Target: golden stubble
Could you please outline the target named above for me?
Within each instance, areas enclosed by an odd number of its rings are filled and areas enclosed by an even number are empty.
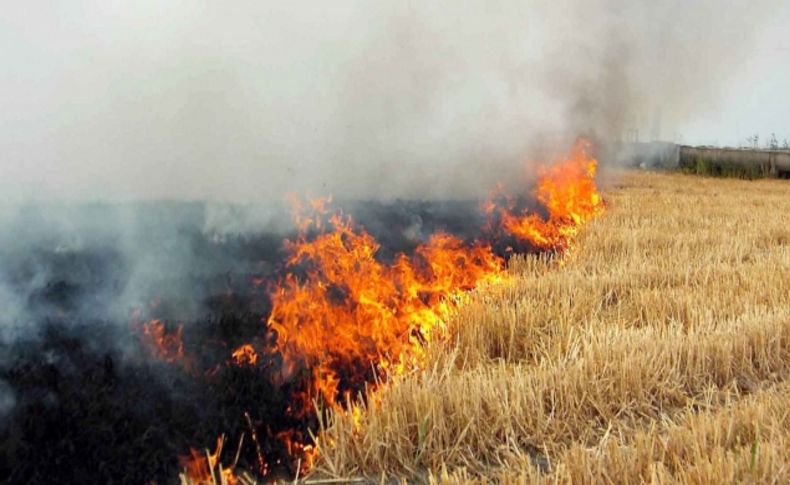
[[[512,259],[508,279],[476,290],[453,318],[448,339],[429,349],[429,367],[398,378],[380,388],[359,408],[331,413],[319,433],[320,461],[314,477],[401,478],[436,483],[482,482],[655,483],[787,482],[790,477],[790,384],[790,185],[787,181],[714,179],[674,174],[626,172],[604,192],[608,210],[584,228],[561,260],[536,255]]]

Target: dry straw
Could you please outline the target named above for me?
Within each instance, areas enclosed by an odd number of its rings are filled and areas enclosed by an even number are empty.
[[[453,319],[449,340],[429,349],[430,364],[425,370],[401,377],[376,391],[359,409],[333,413],[322,426],[319,439],[321,454],[317,469],[304,481],[319,483],[414,481],[432,483],[788,483],[790,479],[790,302],[790,186],[787,181],[712,179],[674,174],[628,173],[619,178],[619,184],[606,190],[607,213],[584,229],[565,258],[523,257],[510,262],[510,279],[475,291]]]
[[[672,482],[709,483],[749,481],[786,483],[790,476],[790,415],[788,409],[790,366],[790,185],[785,181],[716,180],[673,174],[632,173],[624,175],[617,186],[607,190],[608,211],[603,217],[586,227],[564,262],[533,256],[512,261],[509,281],[476,291],[454,319],[450,345],[432,349],[432,365],[424,371],[400,379],[381,389],[359,413],[335,413],[325,425],[321,438],[322,456],[317,473],[326,476],[398,477],[440,483],[479,481],[517,482],[610,483]]]

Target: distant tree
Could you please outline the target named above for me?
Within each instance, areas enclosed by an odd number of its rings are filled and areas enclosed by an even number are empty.
[[[770,139],[768,143],[768,148],[771,150],[778,150],[779,146],[775,133],[772,133]]]
[[[756,149],[759,147],[759,134],[756,134],[752,137],[753,141],[753,148]]]
[[[787,150],[790,149],[790,142],[786,137],[783,142],[783,149]]]

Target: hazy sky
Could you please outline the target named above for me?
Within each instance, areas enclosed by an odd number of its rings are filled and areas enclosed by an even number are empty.
[[[680,132],[685,143],[734,145],[755,134],[760,134],[761,144],[769,138],[771,133],[775,133],[780,142],[784,139],[790,140],[790,0],[776,7],[758,31],[758,39],[743,62],[743,69],[736,70],[725,96],[716,103],[709,112],[700,114],[681,123],[676,130],[667,129],[664,135],[669,138]],[[733,45],[739,41],[738,36],[732,36]]]
[[[643,141],[659,129],[661,138],[692,143],[733,144],[754,133],[790,138],[790,1],[662,0],[647,2],[619,0],[563,0],[320,2],[145,0],[135,2],[70,0],[5,2],[0,29],[0,200],[186,198],[237,200],[277,198],[288,190],[357,195],[460,195],[509,176],[512,167],[544,145],[582,133],[608,140],[628,130],[637,128]]]

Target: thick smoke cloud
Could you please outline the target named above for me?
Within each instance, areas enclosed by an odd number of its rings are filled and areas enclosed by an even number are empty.
[[[280,200],[289,191],[356,197],[460,197],[480,194],[498,179],[513,177],[525,159],[540,157],[580,133],[609,141],[634,128],[646,133],[658,118],[666,126],[715,109],[732,73],[748,55],[764,18],[782,5],[779,0],[721,2],[717,0],[634,2],[622,0],[410,2],[161,2],[20,2],[5,7],[0,33],[4,61],[0,67],[0,153],[0,189],[5,200],[50,200],[209,199],[223,201]]]

